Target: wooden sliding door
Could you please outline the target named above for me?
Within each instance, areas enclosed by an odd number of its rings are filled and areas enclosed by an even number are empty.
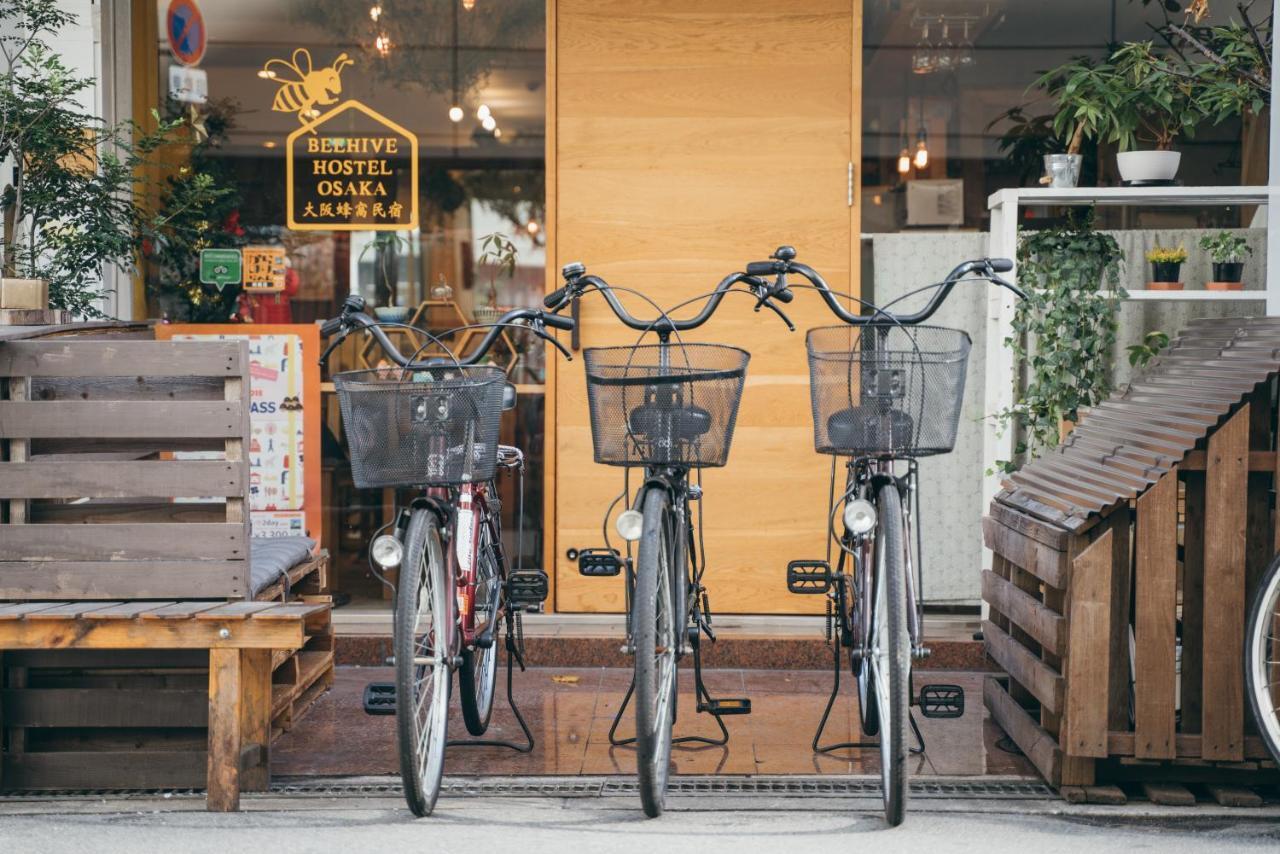
[[[549,262],[554,269],[574,259],[616,284],[639,289],[665,307],[713,288],[723,276],[789,242],[839,290],[857,290],[858,214],[854,167],[859,161],[860,0],[549,0],[548,150]],[[819,598],[787,595],[783,570],[789,559],[824,555],[829,460],[813,453],[803,330],[835,321],[811,292],[800,292],[788,310],[800,330],[791,334],[770,312],[753,313],[747,297],[728,299],[712,321],[688,339],[739,345],[753,353],[729,465],[705,473],[704,521],[713,610],[728,613],[791,613],[816,609]],[[602,513],[622,487],[622,470],[593,464],[582,361],[557,365],[548,416],[549,510],[548,569],[554,576],[556,611],[619,611],[623,595],[620,580],[581,578],[567,551],[602,545]],[[582,300],[582,346],[630,343],[635,341],[598,296]],[[638,316],[652,315],[635,299],[624,299]]]

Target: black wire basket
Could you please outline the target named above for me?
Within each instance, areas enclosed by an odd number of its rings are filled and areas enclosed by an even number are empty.
[[[353,481],[358,488],[434,485],[487,481],[494,478],[506,374],[493,366],[447,366],[408,371],[397,368],[354,371],[335,374],[334,379],[351,454]]]
[[[584,355],[595,462],[620,466],[677,465],[691,468],[724,466],[728,456],[750,355],[739,348],[712,344],[662,344],[631,347],[587,348]]]
[[[950,452],[954,447],[963,398],[970,338],[963,330],[926,326],[905,327],[886,323],[859,327],[844,325],[811,329],[806,336],[816,451],[843,456],[888,456],[917,457]]]

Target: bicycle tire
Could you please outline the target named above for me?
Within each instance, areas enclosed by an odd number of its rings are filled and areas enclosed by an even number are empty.
[[[465,728],[473,736],[482,736],[486,731],[490,721],[497,685],[498,646],[495,628],[489,647],[482,648],[467,647],[463,649],[458,674],[459,699]],[[502,576],[491,547],[489,525],[482,522],[476,554],[477,603],[482,595],[488,596],[489,621],[499,620],[502,601]]]
[[[404,793],[409,808],[419,818],[432,813],[441,785],[447,736],[449,692],[452,680],[448,660],[450,649],[436,650],[437,627],[451,627],[454,623],[454,604],[447,588],[438,521],[429,509],[414,510],[406,532],[404,557],[401,565],[395,616],[394,652],[396,683],[398,748]],[[417,664],[417,657],[435,658],[436,665]],[[419,638],[424,617],[431,620]]]
[[[1273,757],[1280,762],[1280,556],[1276,557],[1266,572],[1255,594],[1250,613],[1244,651],[1247,691],[1260,734]]]
[[[908,625],[905,559],[906,539],[901,497],[896,485],[890,483],[880,487],[877,497],[878,530],[874,547],[877,582],[871,662],[877,697],[877,715],[880,721],[882,795],[886,822],[891,826],[900,825],[905,817],[908,789],[907,773],[911,651]]]
[[[649,817],[660,816],[664,808],[669,769],[676,694],[676,619],[671,581],[676,549],[669,496],[664,489],[652,488],[644,496],[642,533],[638,546],[636,591],[633,600],[633,631],[638,779],[643,811]]]

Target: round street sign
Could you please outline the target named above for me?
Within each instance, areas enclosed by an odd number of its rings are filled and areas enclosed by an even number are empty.
[[[191,67],[198,65],[203,57],[206,47],[206,31],[203,17],[195,0],[170,0],[166,17],[166,35],[173,57],[183,65]]]

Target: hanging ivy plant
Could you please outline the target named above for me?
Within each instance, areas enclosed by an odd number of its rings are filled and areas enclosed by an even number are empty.
[[[1018,303],[1013,322],[1013,333],[1004,343],[1015,353],[1017,375],[1024,383],[1015,405],[996,416],[1004,429],[1017,429],[1019,439],[1015,445],[1016,461],[1000,461],[1000,469],[1011,472],[1021,463],[1059,445],[1063,422],[1075,422],[1079,409],[1099,404],[1110,392],[1110,358],[1116,339],[1119,302],[1125,295],[1119,278],[1122,253],[1114,237],[1093,230],[1093,209],[1086,209],[1062,227],[1022,233],[1018,249],[1018,280],[1028,297]]]

